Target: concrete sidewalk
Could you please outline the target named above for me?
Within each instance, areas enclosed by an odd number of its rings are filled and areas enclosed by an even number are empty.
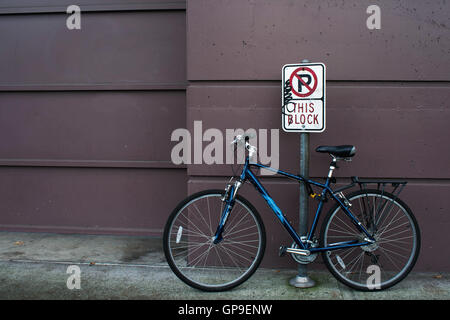
[[[161,240],[142,237],[83,235],[63,235],[57,234],[0,232],[0,299],[200,299],[211,300],[215,299],[244,300],[262,299],[267,300],[310,300],[314,299],[331,300],[349,299],[378,300],[403,300],[407,299],[450,300],[450,274],[411,273],[405,280],[390,289],[380,292],[360,292],[352,290],[339,283],[327,272],[310,272],[310,277],[316,281],[316,287],[307,289],[297,289],[290,286],[287,281],[296,275],[296,270],[282,270],[260,269],[245,283],[230,291],[219,293],[207,293],[190,288],[175,276],[165,262]],[[70,275],[67,271],[70,265],[77,265],[81,272],[80,289],[68,289],[67,282]]]

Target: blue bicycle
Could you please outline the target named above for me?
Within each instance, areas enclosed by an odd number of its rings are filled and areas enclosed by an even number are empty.
[[[266,233],[260,214],[250,202],[237,193],[244,182],[250,182],[265,200],[292,238],[292,245],[280,247],[280,256],[289,253],[298,263],[312,263],[320,252],[324,263],[337,280],[356,290],[381,290],[391,287],[406,277],[416,263],[420,248],[420,231],[416,219],[406,204],[397,197],[407,182],[387,180],[363,180],[352,176],[352,183],[334,190],[330,186],[336,182],[333,173],[339,160],[350,160],[355,154],[355,146],[320,146],[315,151],[330,154],[332,158],[325,184],[249,161],[256,152],[246,136],[238,136],[232,143],[248,150],[241,174],[231,178],[225,190],[207,190],[193,194],[181,202],[173,211],[166,224],[163,241],[165,255],[168,263],[175,274],[188,285],[206,291],[221,291],[233,288],[243,283],[256,271],[263,257],[266,243]],[[317,211],[307,235],[299,235],[292,226],[258,179],[251,168],[263,168],[305,184],[310,196],[318,201]],[[326,201],[335,201],[334,205],[324,218],[319,236],[315,235],[322,209]],[[345,196],[344,191],[359,185],[360,189]],[[377,185],[377,189],[365,187],[373,184]],[[394,190],[386,191],[390,184]],[[320,190],[315,193],[313,187]]]

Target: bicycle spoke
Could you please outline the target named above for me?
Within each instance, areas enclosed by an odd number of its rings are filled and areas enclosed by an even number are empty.
[[[255,226],[252,225],[252,226],[241,229],[231,233],[227,232],[226,231],[226,236],[228,236],[228,237],[234,234],[237,234],[243,231],[251,229],[255,227]]]
[[[207,227],[209,227],[209,226],[205,219],[198,208],[195,204],[195,202],[193,205],[200,217]],[[210,227],[209,231],[212,232],[211,228]]]
[[[357,232],[354,227],[349,226],[348,224],[344,222],[341,218],[336,216],[336,219],[343,223],[348,229],[349,233],[351,234],[355,234]]]
[[[413,239],[413,235],[405,237],[393,239],[384,238],[378,242],[380,244],[385,243],[396,242],[408,244],[411,242],[405,242],[401,240],[408,239]]]
[[[234,248],[236,248],[236,250],[240,250],[250,254],[250,255],[254,255],[254,252],[252,251],[247,250],[240,247],[235,244],[237,243],[234,243],[234,244],[230,242],[224,241],[223,246],[228,245]],[[242,258],[249,260],[247,261],[251,262],[251,260],[244,257]]]

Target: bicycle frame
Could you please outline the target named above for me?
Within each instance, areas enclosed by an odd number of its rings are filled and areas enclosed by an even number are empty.
[[[279,170],[260,164],[250,162],[247,155],[245,162],[239,181],[239,186],[246,181],[250,181],[258,192],[260,193],[276,216],[295,242],[302,250],[307,250],[311,253],[341,249],[369,245],[375,241],[368,231],[364,227],[358,219],[353,215],[349,209],[335,194],[330,186],[331,182],[331,173],[327,178],[325,184],[320,183],[306,178]],[[252,171],[250,167],[263,168],[269,170],[278,174],[304,183],[322,188],[320,195],[320,199],[313,222],[310,229],[307,234],[306,241],[302,241],[300,236],[284,216],[281,210]],[[353,223],[358,230],[367,236],[362,241],[354,240],[330,244],[325,247],[311,247],[312,239],[314,235],[321,212],[326,198],[328,194],[336,201]],[[214,243],[219,243],[222,239],[222,233],[226,221],[234,203],[234,199],[237,192],[237,185],[230,185],[229,196],[225,199],[226,204],[221,216],[220,222],[214,237]]]

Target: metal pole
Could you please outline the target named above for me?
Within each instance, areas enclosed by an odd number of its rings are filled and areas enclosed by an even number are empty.
[[[309,195],[306,187],[304,183],[300,183],[299,214],[299,228],[298,232],[300,236],[306,236],[308,231],[308,205]],[[309,133],[300,133],[300,174],[307,179],[309,179]],[[289,283],[293,286],[300,288],[306,288],[313,287],[316,283],[307,275],[307,264],[302,264],[298,263],[298,272],[297,276],[291,279]],[[302,63],[308,63],[308,60],[303,60]]]

